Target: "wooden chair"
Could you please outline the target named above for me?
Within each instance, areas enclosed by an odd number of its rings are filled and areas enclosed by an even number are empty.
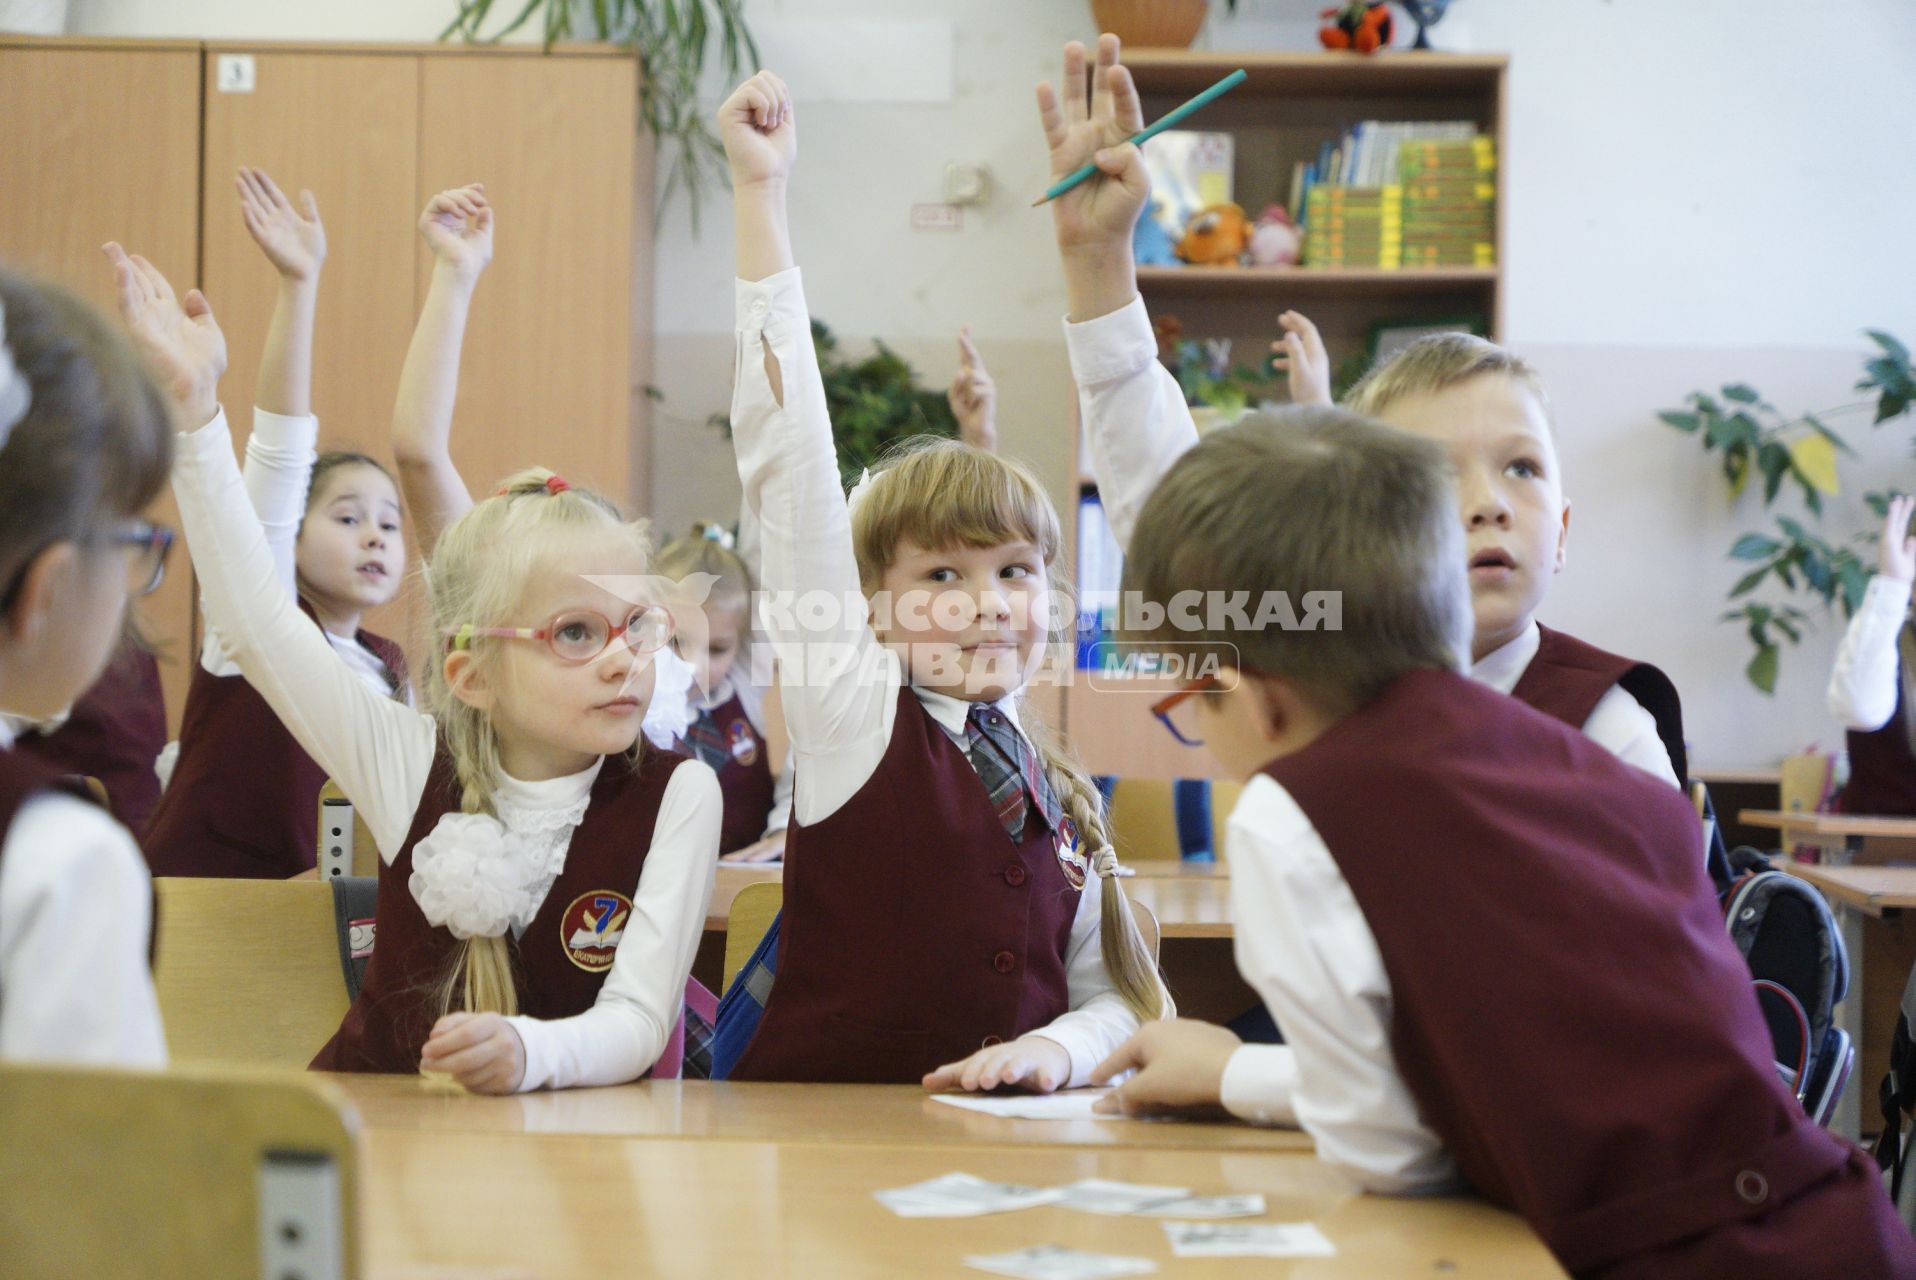
[[[339,955],[331,884],[310,880],[160,878],[155,881],[159,915],[155,978],[170,1050],[176,1062],[303,1068],[338,1027],[349,1005]]]
[[[1141,778],[1118,778],[1113,788],[1108,820],[1114,846],[1125,862],[1174,861],[1182,858],[1183,843],[1178,824],[1176,788],[1178,784],[1169,779]],[[1218,781],[1201,784],[1209,787],[1210,831],[1209,836],[1214,856],[1222,858],[1225,825],[1242,789],[1242,784]]]
[[[354,809],[350,836],[338,818],[341,804],[351,810],[350,803],[334,781],[329,779],[323,784],[319,797],[317,812],[317,845],[320,865],[325,865],[327,850],[339,847],[350,838],[352,854],[350,875],[377,878],[380,864],[379,851],[363,820]]]
[[[1153,910],[1146,904],[1135,899],[1126,898],[1140,934],[1154,962],[1160,958],[1161,940],[1161,931],[1159,922]],[[1091,891],[1093,886],[1087,885],[1087,891]]]
[[[1779,769],[1779,807],[1786,812],[1815,812],[1827,808],[1831,797],[1832,763],[1830,757],[1817,753],[1804,753],[1784,758]]]
[[[782,882],[764,882],[744,886],[733,898],[728,916],[725,944],[721,993],[729,989],[735,977],[750,959],[782,907]]]
[[[72,1277],[192,1276],[201,1280],[253,1280],[260,1276],[353,1280],[361,1274],[356,1117],[331,1086],[317,1080],[271,1073],[173,1071],[158,1073],[0,1064],[0,1257],[0,1271],[12,1280],[68,1280]]]
[[[78,780],[86,789],[91,797],[102,807],[110,808],[109,797],[105,784],[98,778],[90,775],[80,775]]]

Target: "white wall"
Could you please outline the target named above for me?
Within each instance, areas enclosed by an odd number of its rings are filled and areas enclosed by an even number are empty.
[[[1849,402],[1865,325],[1916,337],[1916,240],[1907,235],[1916,189],[1906,133],[1916,113],[1916,8],[1906,0],[1550,0],[1458,0],[1436,42],[1513,54],[1509,155],[1508,340],[1534,358],[1552,383],[1574,509],[1572,560],[1544,615],[1582,635],[1662,662],[1685,691],[1697,759],[1708,764],[1762,763],[1834,732],[1819,697],[1837,624],[1788,655],[1774,701],[1743,685],[1744,639],[1714,620],[1736,571],[1721,554],[1759,516],[1750,494],[1734,510],[1696,444],[1655,423],[1654,414],[1694,388],[1747,378],[1783,407],[1818,409]],[[1038,463],[1063,495],[1070,485],[1070,396],[1056,320],[1063,309],[1044,216],[1023,207],[1043,173],[1029,94],[1065,39],[1092,34],[1085,0],[754,0],[747,11],[800,71],[801,163],[792,221],[813,307],[849,344],[882,335],[936,380],[950,372],[949,334],[969,321],[1006,382],[1006,444]],[[666,397],[657,450],[655,513],[668,527],[729,510],[737,499],[727,448],[699,423],[727,403],[730,362],[730,222],[721,201],[693,239],[683,209],[670,210],[658,237],[658,371]],[[262,4],[245,0],[74,0],[73,29],[97,34],[330,39],[431,39],[448,20],[452,0],[357,0]],[[833,75],[834,34],[847,21],[950,22],[951,74],[950,101],[912,104],[822,101],[858,93],[869,77]],[[1213,47],[1310,47],[1318,0],[1242,0],[1235,18],[1215,13],[1203,41]],[[987,161],[1000,179],[999,195],[954,233],[912,233],[908,206],[938,199],[943,166],[951,159]],[[1864,459],[1845,468],[1851,489],[1916,485],[1904,427],[1873,433],[1851,419]],[[1831,533],[1861,525],[1833,517]]]

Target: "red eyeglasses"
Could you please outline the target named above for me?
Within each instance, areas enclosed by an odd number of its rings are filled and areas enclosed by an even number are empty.
[[[1188,682],[1172,693],[1152,704],[1151,711],[1178,742],[1188,746],[1203,746],[1202,740],[1188,736],[1178,728],[1171,714],[1179,706],[1198,694],[1224,688],[1223,681],[1216,674],[1208,674]]]
[[[619,627],[597,611],[584,610],[568,611],[555,616],[546,626],[538,629],[482,627],[466,624],[448,633],[448,649],[467,649],[476,637],[543,641],[555,656],[567,663],[585,663],[599,658],[615,641],[622,640],[633,653],[643,655],[658,651],[671,639],[675,628],[671,614],[661,606],[651,605],[635,608]]]

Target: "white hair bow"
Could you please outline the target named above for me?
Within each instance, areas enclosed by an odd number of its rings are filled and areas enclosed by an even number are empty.
[[[1113,847],[1107,844],[1096,849],[1091,856],[1089,863],[1092,874],[1101,879],[1127,876],[1132,874],[1131,870],[1122,866]]]
[[[12,430],[25,415],[31,404],[31,389],[24,375],[19,372],[6,341],[5,316],[4,304],[0,304],[0,449],[4,448]]]
[[[656,674],[653,694],[641,725],[646,738],[662,750],[670,750],[689,728],[698,713],[692,704],[692,690],[696,677],[696,670],[668,644],[651,655]]]
[[[860,479],[847,494],[847,506],[848,512],[855,511],[872,486],[875,477],[869,468],[864,468]]]

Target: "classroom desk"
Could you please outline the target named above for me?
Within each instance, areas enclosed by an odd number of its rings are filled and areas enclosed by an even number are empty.
[[[441,1131],[368,1125],[362,1139],[361,1198],[368,1273],[383,1280],[446,1275],[572,1277],[767,1278],[976,1277],[961,1257],[1048,1243],[1154,1259],[1164,1274],[1196,1280],[1253,1275],[1306,1278],[1454,1275],[1492,1280],[1535,1280],[1564,1274],[1521,1218],[1470,1199],[1388,1199],[1353,1194],[1333,1172],[1306,1153],[977,1146],[961,1149],[870,1142],[854,1146],[820,1143]],[[899,1219],[875,1201],[871,1193],[956,1171],[1042,1186],[1094,1177],[1190,1187],[1200,1192],[1263,1192],[1269,1221],[1314,1221],[1339,1250],[1335,1258],[1301,1260],[1173,1259],[1158,1220],[1098,1216],[1050,1207],[965,1219]]]
[[[370,1126],[455,1132],[535,1133],[609,1136],[945,1147],[1034,1145],[1104,1149],[1191,1149],[1311,1153],[1310,1137],[1295,1129],[1261,1128],[1229,1121],[1097,1120],[1042,1121],[986,1115],[933,1102],[918,1086],[689,1081],[648,1081],[623,1086],[489,1097],[448,1090],[414,1075],[326,1074]]]
[[[1885,862],[1897,856],[1907,857],[1916,847],[1916,818],[1814,812],[1743,809],[1737,815],[1744,825],[1780,832],[1784,844],[1805,843],[1828,847],[1835,862]]]
[[[1856,1139],[1861,1131],[1865,1104],[1874,1122],[1877,1086],[1889,1067],[1889,1051],[1903,990],[1916,959],[1916,920],[1903,913],[1916,906],[1916,866],[1829,865],[1787,862],[1782,868],[1819,889],[1836,913],[1851,964],[1851,993],[1836,1009],[1836,1023],[1851,1035],[1857,1051],[1856,1063],[1831,1127],[1844,1136]],[[1902,821],[1882,819],[1851,819],[1866,822]]]

